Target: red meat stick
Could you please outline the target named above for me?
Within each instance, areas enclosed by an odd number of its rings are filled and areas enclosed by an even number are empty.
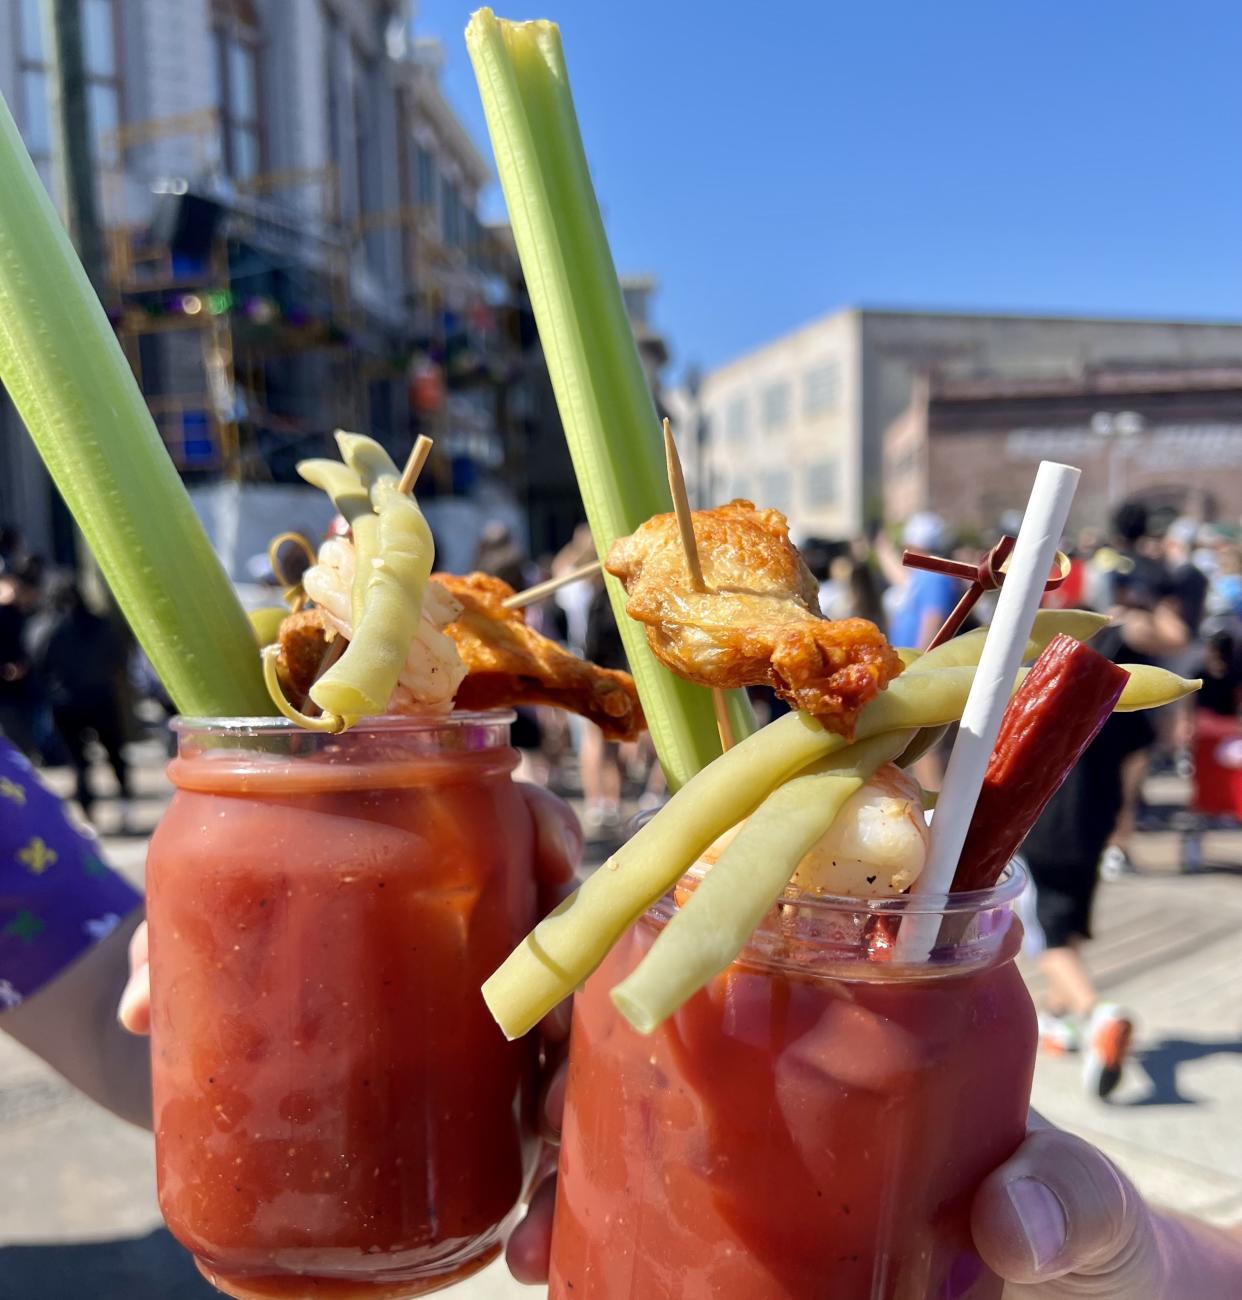
[[[1057,789],[1109,717],[1130,674],[1085,645],[1060,634],[1047,645],[1007,707],[952,885],[954,892],[992,887]]]

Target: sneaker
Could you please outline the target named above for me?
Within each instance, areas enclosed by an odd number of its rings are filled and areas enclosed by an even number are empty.
[[[1102,1003],[1096,1006],[1088,1023],[1083,1068],[1084,1087],[1089,1094],[1107,1100],[1119,1083],[1133,1034],[1133,1021],[1117,1004]]]
[[[1070,1016],[1059,1016],[1048,1013],[1040,1013],[1038,1021],[1039,1027],[1039,1044],[1041,1049],[1050,1055],[1058,1056],[1078,1052],[1081,1046],[1081,1034],[1077,1018]]]
[[[1114,882],[1129,874],[1136,874],[1136,868],[1124,850],[1116,845],[1108,845],[1101,855],[1099,862],[1099,873],[1102,880]]]

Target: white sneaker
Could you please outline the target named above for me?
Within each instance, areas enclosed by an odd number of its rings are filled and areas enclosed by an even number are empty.
[[[1108,845],[1101,855],[1099,862],[1099,873],[1102,880],[1112,882],[1120,880],[1125,874],[1135,874],[1135,868],[1125,851],[1117,845]]]
[[[1038,1019],[1040,1048],[1051,1055],[1062,1055],[1078,1052],[1081,1047],[1081,1032],[1077,1018],[1067,1015],[1061,1016],[1040,1012]]]
[[[1116,1004],[1100,1003],[1093,1011],[1086,1029],[1083,1075],[1084,1087],[1089,1094],[1107,1100],[1119,1083],[1133,1034],[1133,1022],[1130,1016]]]

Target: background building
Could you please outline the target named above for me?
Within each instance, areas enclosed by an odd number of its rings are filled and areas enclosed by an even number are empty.
[[[273,517],[313,532],[322,510],[296,483],[296,460],[326,452],[334,427],[366,429],[402,457],[419,431],[437,440],[420,490],[449,566],[468,566],[481,522],[500,517],[539,554],[563,544],[582,512],[509,231],[480,218],[480,194],[492,181],[491,167],[441,93],[439,42],[413,38],[407,0],[81,0],[81,18],[93,164],[91,183],[105,250],[98,286],[164,439],[225,562],[235,578],[265,545]],[[56,167],[50,44],[41,0],[0,0],[0,84],[53,197],[64,200]],[[35,551],[72,558],[72,530],[12,409],[0,400],[0,520],[17,520]]]
[[[1183,367],[1092,370],[1077,378],[952,380],[936,377],[917,383],[909,408],[885,431],[885,515],[897,519],[930,507],[969,530],[993,528],[1007,511],[1021,510],[1038,460],[1051,459],[1074,464],[1084,470],[1070,521],[1076,526],[1101,525],[1119,500],[1141,500],[1157,513],[1213,519],[1223,513],[1234,514],[1242,495],[1242,367],[1201,369]]]
[[[852,309],[833,313],[706,374],[696,400],[706,432],[705,468],[715,497],[745,496],[785,510],[802,536],[847,537],[881,518],[887,505],[890,518],[902,516],[905,502],[921,495],[884,497],[884,431],[910,407],[918,381],[933,372],[939,382],[982,380],[995,384],[1015,383],[1081,385],[1085,374],[1153,367],[1242,366],[1242,324],[910,312]],[[966,494],[976,466],[968,459],[958,467]]]

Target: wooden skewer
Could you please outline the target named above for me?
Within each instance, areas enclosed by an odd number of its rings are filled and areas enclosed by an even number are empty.
[[[668,481],[692,587],[699,592],[707,592],[693,526],[692,513],[685,484],[683,470],[676,444],[671,431],[669,420],[665,418],[663,422],[663,433]],[[719,688],[711,688],[712,700],[722,747],[726,752],[736,744],[724,691]]]
[[[602,570],[602,561],[596,561],[534,585],[503,600],[502,607],[509,609],[517,609],[536,602],[542,599],[563,587],[592,576]]]
[[[402,493],[410,493],[414,488],[433,446],[433,439],[421,434],[415,442],[405,466],[399,482],[399,488]]]

